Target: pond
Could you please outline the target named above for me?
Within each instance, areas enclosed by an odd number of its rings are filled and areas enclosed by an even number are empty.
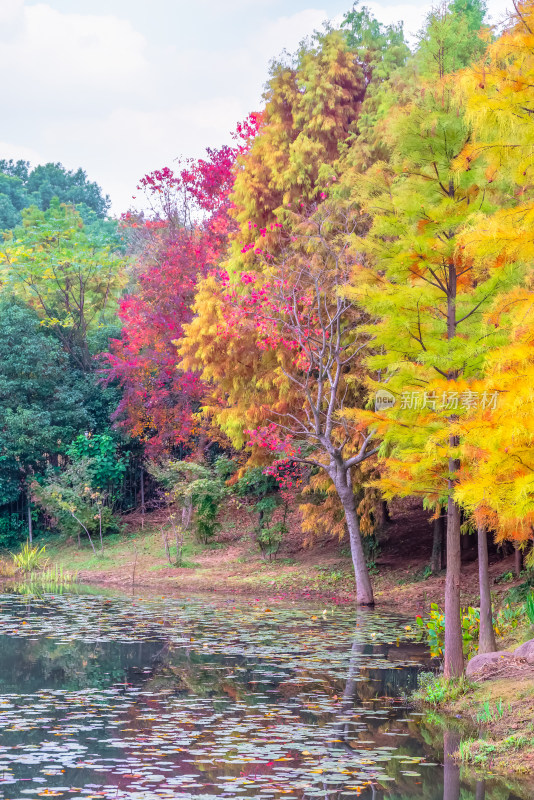
[[[491,776],[470,781],[443,751],[457,746],[458,733],[430,724],[405,701],[427,659],[422,646],[410,640],[402,618],[344,608],[236,599],[118,597],[71,593],[45,596],[0,595],[0,798],[27,800],[40,797],[154,800],[162,798],[209,800],[216,798],[304,798],[379,800],[516,800],[521,796]]]

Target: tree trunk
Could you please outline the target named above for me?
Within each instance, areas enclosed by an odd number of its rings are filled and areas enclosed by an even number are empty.
[[[164,545],[164,548],[169,564],[173,565],[172,564],[171,556],[168,542],[167,537],[164,531],[162,529],[162,537]]]
[[[346,523],[348,528],[351,553],[355,575],[356,583],[357,601],[358,605],[374,606],[373,592],[362,543],[359,523],[349,470],[340,471],[339,467],[334,483],[344,510]]]
[[[391,516],[389,511],[388,504],[386,500],[381,500],[380,505],[382,520],[382,525],[384,526],[391,522]]]
[[[485,800],[485,780],[483,779],[481,780],[477,780],[476,784],[475,795],[475,800]]]
[[[141,499],[142,531],[144,528],[145,503],[144,488],[144,469],[141,465],[140,480],[140,491]]]
[[[84,526],[80,519],[76,516],[72,510],[71,509],[71,514],[73,517],[85,531],[89,539],[94,555],[96,555],[96,551],[91,537],[89,532],[85,525]],[[80,536],[78,532],[78,542],[80,545]]]
[[[479,574],[480,608],[480,625],[478,654],[494,652],[497,650],[493,625],[492,614],[492,607],[488,565],[487,531],[483,526],[478,526],[478,552]]]
[[[459,508],[453,499],[451,481],[449,481],[449,493],[447,523],[447,565],[445,595],[445,641],[444,664],[444,678],[450,679],[462,676],[464,667],[461,622],[460,595],[461,561],[460,538],[460,519]],[[452,458],[453,464],[452,472],[456,466]]]
[[[521,549],[515,544],[514,561],[514,572],[516,577],[519,577],[523,569],[523,553]]]
[[[28,497],[27,509],[28,521],[28,525],[29,541],[30,545],[32,544],[33,540],[33,531],[31,511],[31,502],[29,496]]]
[[[461,559],[461,520],[460,509],[454,500],[453,493],[460,465],[459,459],[452,457],[452,451],[458,447],[459,442],[457,436],[449,435],[450,454],[448,461],[449,475],[448,484],[447,531],[447,558],[445,596],[445,637],[444,660],[444,678],[450,679],[462,676],[464,667],[463,658],[460,599]],[[456,316],[457,275],[455,264],[451,261],[448,266],[447,307],[447,339],[450,341],[455,338],[457,325]],[[448,380],[456,380],[458,373],[454,368],[447,372]],[[451,423],[456,422],[458,418],[453,415],[449,418]]]
[[[365,645],[356,633],[351,650],[348,672],[344,691],[342,697],[342,703],[338,716],[346,718],[339,725],[337,729],[339,738],[346,744],[350,738],[352,729],[351,724],[349,720],[350,714],[354,709],[354,705],[357,693],[357,689],[360,683],[360,673],[362,665],[362,659],[365,649]]]
[[[431,559],[431,570],[433,576],[439,573],[443,567],[445,520],[446,518],[441,510],[439,517],[434,520],[433,525],[433,541]]]
[[[461,738],[459,732],[444,730],[444,777],[443,800],[459,800],[461,787],[460,778],[460,768],[454,758],[454,754],[457,750],[459,746]]]

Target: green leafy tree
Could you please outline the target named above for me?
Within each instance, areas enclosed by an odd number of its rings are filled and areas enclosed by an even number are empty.
[[[366,6],[359,7],[356,2],[352,10],[346,13],[340,27],[345,31],[347,44],[356,55],[364,74],[367,86],[372,82],[376,84],[390,77],[394,71],[405,64],[411,52],[405,41],[402,22],[385,25],[377,21]]]
[[[21,210],[34,205],[43,211],[48,209],[54,196],[62,203],[76,206],[85,221],[89,220],[92,215],[100,219],[104,219],[110,207],[110,200],[108,196],[104,196],[98,184],[87,179],[87,175],[83,169],[68,171],[59,163],[49,163],[30,169],[29,162],[21,160],[17,161],[2,159],[0,163],[0,229],[10,229],[21,223]]]
[[[89,431],[77,437],[67,449],[67,454],[74,463],[83,459],[88,459],[88,471],[92,488],[101,491],[106,491],[110,497],[114,498],[116,492],[119,488],[126,471],[126,457],[118,454],[118,442],[108,433],[92,435]]]
[[[0,256],[0,276],[4,295],[13,295],[32,305],[36,310],[43,324],[53,329],[75,365],[87,373],[92,369],[92,358],[89,346],[90,333],[109,321],[125,282],[124,259],[115,249],[115,243],[107,231],[99,232],[89,226],[85,226],[79,213],[53,199],[48,210],[44,212],[34,208],[23,211],[23,224],[7,235]]]
[[[261,467],[249,469],[242,478],[236,483],[235,488],[237,496],[245,499],[250,503],[249,510],[258,515],[258,522],[256,530],[257,541],[264,558],[271,560],[275,557],[283,540],[283,536],[287,531],[286,522],[288,507],[287,503],[284,504],[283,518],[280,522],[272,524],[272,519],[275,511],[283,504],[278,488],[278,483],[272,475],[266,474]]]
[[[68,358],[50,332],[41,326],[35,312],[17,302],[4,302],[0,306],[0,414],[2,421],[0,428],[0,504],[6,504],[16,500],[28,477],[43,472],[48,463],[57,463],[58,457],[80,431],[91,427],[91,420],[83,405],[83,393],[78,384],[77,375],[69,369]]]
[[[213,466],[182,461],[167,461],[161,464],[152,462],[147,469],[153,477],[167,489],[171,502],[175,504],[182,518],[182,528],[186,530],[189,526],[193,513],[196,532],[199,540],[206,544],[212,541],[220,526],[217,520],[221,502],[229,491],[225,481],[235,470],[235,465],[226,458],[218,458]]]
[[[465,18],[467,23],[468,31],[477,32],[483,27],[487,13],[487,4],[486,0],[453,0],[449,4],[449,11]]]
[[[94,552],[95,552],[93,537],[99,536],[101,550],[103,550],[103,535],[107,533],[116,533],[119,529],[108,501],[108,494],[92,486],[95,466],[91,458],[81,458],[71,463],[61,471],[51,469],[43,482],[33,481],[31,485],[32,500],[47,514],[58,529],[66,535],[76,535],[80,546],[80,530],[84,531]]]
[[[355,4],[352,10],[346,14],[341,26],[345,33],[348,45],[354,53],[366,80],[365,92],[351,138],[341,150],[341,159],[337,166],[338,173],[342,176],[346,174],[348,167],[359,169],[364,165],[368,167],[377,160],[389,160],[390,148],[384,124],[394,106],[399,106],[412,99],[415,85],[413,59],[404,37],[402,23],[383,25],[373,18],[368,8]]]
[[[10,175],[0,172],[0,229],[13,228],[21,222],[21,211],[29,204],[27,194],[24,188],[22,181],[14,175]]]

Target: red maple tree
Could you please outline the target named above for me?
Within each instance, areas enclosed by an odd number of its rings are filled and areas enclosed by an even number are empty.
[[[144,176],[138,188],[144,192],[152,212],[151,217],[130,212],[123,217],[123,225],[133,243],[137,277],[135,289],[121,300],[118,316],[123,324],[120,338],[111,341],[110,352],[104,355],[104,381],[117,381],[124,392],[114,415],[116,423],[143,441],[150,457],[190,444],[197,430],[193,414],[199,409],[204,386],[196,373],[178,370],[177,343],[183,335],[183,328],[192,318],[191,308],[197,283],[217,266],[235,224],[230,215],[230,198],[238,157],[247,150],[262,121],[260,114],[251,114],[232,134],[236,145],[207,150],[206,158],[184,162],[177,173],[167,167]]]

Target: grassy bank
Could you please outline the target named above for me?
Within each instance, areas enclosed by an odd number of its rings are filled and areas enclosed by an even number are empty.
[[[221,529],[214,544],[202,545],[191,534],[185,544],[181,566],[169,565],[157,514],[125,517],[124,528],[120,535],[105,537],[103,552],[94,553],[85,537],[78,548],[76,540],[51,537],[46,543],[46,553],[53,565],[58,565],[70,573],[77,573],[81,582],[129,591],[133,588],[170,595],[186,592],[219,592],[229,594],[256,594],[264,596],[315,597],[334,602],[350,603],[355,601],[353,569],[348,548],[336,539],[319,541],[305,548],[297,514],[289,522],[289,531],[275,561],[263,560],[257,544],[253,519],[246,511],[231,509],[221,519]],[[427,515],[421,508],[397,507],[390,527],[380,536],[380,551],[373,556],[370,567],[378,607],[403,613],[414,618],[428,611],[431,603],[443,604],[445,573],[434,576],[428,574],[432,534]],[[465,551],[462,572],[462,604],[466,606],[478,604],[478,571],[475,551]],[[498,605],[507,591],[517,583],[512,576],[513,556],[506,559],[494,558],[490,566],[494,594]],[[172,546],[171,559],[175,552]]]
[[[455,720],[459,718],[468,724],[471,733],[463,737],[456,757],[463,765],[474,769],[501,775],[524,777],[534,775],[534,669],[530,675],[511,673],[509,677],[473,682],[465,679],[448,682],[440,678],[423,676],[422,685],[413,699],[433,714],[436,710]]]

